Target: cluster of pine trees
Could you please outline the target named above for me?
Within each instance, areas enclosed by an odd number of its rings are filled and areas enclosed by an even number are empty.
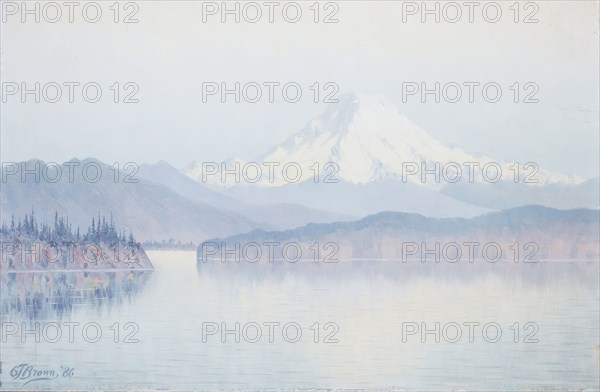
[[[68,218],[55,212],[54,219],[54,224],[50,225],[45,222],[37,222],[34,211],[30,214],[26,214],[23,221],[19,218],[16,222],[13,214],[9,223],[2,221],[0,228],[0,236],[13,240],[30,239],[51,242],[72,241],[116,243],[114,242],[128,243],[135,243],[135,238],[131,232],[128,234],[123,230],[119,233],[115,227],[112,215],[108,221],[105,216],[98,215],[97,219],[92,218],[91,224],[87,229],[85,233],[81,235],[79,227],[74,229]]]

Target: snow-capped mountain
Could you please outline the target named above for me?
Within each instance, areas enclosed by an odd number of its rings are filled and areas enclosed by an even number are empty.
[[[252,184],[263,186],[282,186],[290,183],[289,177],[296,183],[314,180],[318,172],[320,181],[327,175],[351,184],[366,184],[371,182],[392,179],[438,189],[457,180],[475,182],[493,182],[497,179],[514,182],[516,176],[519,182],[540,186],[558,183],[576,184],[584,181],[576,176],[548,172],[532,166],[525,168],[521,162],[518,175],[513,162],[501,161],[488,157],[472,155],[459,148],[447,147],[401,113],[394,103],[384,97],[350,94],[340,97],[338,103],[332,104],[319,116],[311,121],[300,131],[251,162],[261,166],[262,177]],[[209,184],[228,187],[236,184],[233,176],[222,177],[218,175],[210,175],[205,180]],[[202,179],[203,167],[198,165],[188,172],[189,177]],[[226,163],[227,169],[233,169],[236,163],[243,169],[248,162],[240,159],[235,159]],[[265,163],[277,163],[269,179],[269,170]],[[421,176],[432,169],[437,173],[438,179],[432,174]],[[293,164],[284,177],[283,168]],[[301,174],[296,168],[301,167]],[[250,173],[254,168],[248,167]]]

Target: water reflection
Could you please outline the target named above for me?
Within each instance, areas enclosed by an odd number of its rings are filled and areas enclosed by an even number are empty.
[[[558,285],[571,285],[573,289],[594,290],[598,288],[600,277],[600,264],[595,261],[550,260],[533,263],[517,263],[505,261],[495,263],[481,262],[427,262],[413,261],[353,259],[355,260],[340,260],[336,263],[319,263],[307,262],[289,263],[285,262],[263,263],[225,262],[215,261],[197,264],[197,274],[206,278],[221,279],[226,276],[225,282],[234,282],[238,284],[243,281],[261,282],[291,278],[301,279],[305,284],[317,286],[325,284],[332,285],[343,285],[350,281],[371,281],[381,279],[398,284],[404,284],[423,279],[429,279],[441,282],[451,282],[464,285],[477,283],[488,278],[498,279],[507,285],[521,285],[532,288],[546,288]]]
[[[91,297],[79,309],[73,303],[69,321],[80,323],[71,342],[63,325],[63,338],[56,343],[21,333],[36,326],[22,326],[1,345],[5,370],[27,362],[41,369],[53,369],[60,365],[76,368],[74,377],[27,384],[33,388],[59,390],[138,390],[142,389],[189,390],[292,390],[316,388],[403,390],[495,390],[512,391],[597,389],[600,354],[598,335],[598,263],[556,261],[525,265],[501,264],[398,263],[378,261],[341,261],[337,264],[250,265],[196,264],[194,252],[150,252],[156,269],[143,288],[127,290],[127,271],[115,271],[112,300],[101,297],[101,305]],[[431,334],[423,344],[421,333],[403,340],[402,325],[411,322],[428,325],[458,323],[464,330],[461,340],[453,344],[441,337],[439,344]],[[270,341],[266,327],[259,342],[249,343],[241,328],[239,343],[231,332],[224,337],[222,331],[233,330],[235,323],[279,323]],[[304,332],[299,342],[291,343],[282,338],[282,325],[297,322]],[[503,333],[499,342],[491,343],[482,338],[483,324],[497,322]],[[97,323],[103,331],[101,340],[93,344],[82,338],[82,326]],[[324,343],[326,322],[334,322],[340,329],[334,336],[338,343]],[[135,344],[124,343],[126,324],[134,322],[138,327]],[[21,390],[23,382],[3,374],[3,388]],[[217,324],[221,332],[203,339],[203,323]],[[524,343],[530,332],[525,323],[537,324],[536,343]],[[478,322],[472,343],[464,324]],[[66,275],[67,281],[85,280],[83,275]],[[312,326],[317,323],[321,332],[317,343]],[[118,302],[120,294],[123,306],[107,306]],[[115,322],[121,334],[115,339]],[[93,273],[89,285],[95,290]],[[515,322],[521,334],[516,339]],[[138,281],[144,284],[146,273]]]
[[[9,272],[0,274],[0,316],[3,321],[24,319],[33,320],[59,320],[68,315],[77,307],[108,307],[119,304],[126,300],[130,301],[133,296],[140,292],[151,274],[151,270],[132,270],[125,270],[101,272],[95,271],[69,271],[59,272],[51,271],[29,272]]]

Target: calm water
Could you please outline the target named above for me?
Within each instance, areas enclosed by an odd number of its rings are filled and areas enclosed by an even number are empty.
[[[2,306],[2,389],[106,389],[153,388],[192,389],[393,388],[412,390],[498,389],[507,390],[540,389],[598,389],[600,361],[598,263],[552,262],[519,266],[431,264],[397,265],[387,262],[357,262],[326,265],[284,265],[275,267],[206,265],[196,268],[195,252],[149,252],[157,271],[140,276],[116,277],[111,290],[78,292],[78,298],[65,306],[25,303],[24,307]],[[236,342],[235,322],[239,323],[239,342]],[[423,326],[432,332],[422,335]],[[222,336],[223,326],[230,331]],[[31,332],[22,336],[24,327]]]

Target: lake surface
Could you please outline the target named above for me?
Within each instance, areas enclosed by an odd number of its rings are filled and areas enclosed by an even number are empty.
[[[2,389],[176,389],[180,390],[217,389],[255,390],[262,389],[330,388],[430,390],[496,390],[599,389],[600,356],[598,262],[548,262],[507,266],[496,264],[466,265],[445,263],[407,264],[361,261],[311,265],[284,264],[263,268],[256,265],[223,265],[217,262],[196,266],[195,252],[156,251],[147,253],[157,270],[138,276],[117,277],[112,290],[79,292],[67,307],[29,302],[20,307],[8,304],[3,290],[2,339]],[[28,277],[39,286],[40,277]]]

